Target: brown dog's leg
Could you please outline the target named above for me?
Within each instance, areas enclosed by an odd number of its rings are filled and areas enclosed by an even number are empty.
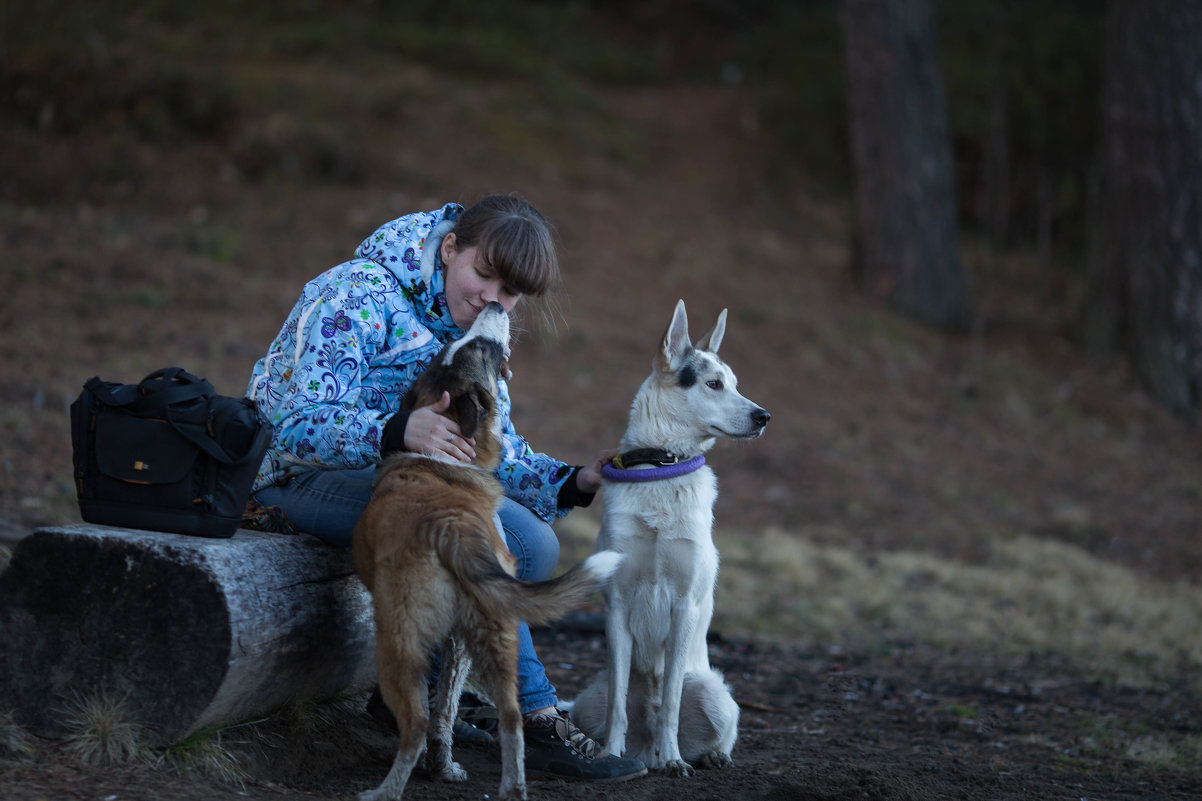
[[[453,760],[452,747],[453,727],[457,714],[460,694],[469,672],[471,664],[460,638],[451,636],[444,642],[441,653],[441,665],[436,698],[432,711],[427,741],[428,745],[427,766],[432,775],[447,781],[456,782],[467,781],[468,773]]]
[[[392,637],[377,637],[377,663],[382,696],[396,717],[399,736],[398,753],[386,778],[377,788],[360,794],[359,801],[392,801],[401,797],[412,771],[423,751],[427,726],[425,679],[428,662],[424,659],[419,662],[407,657]]]
[[[517,621],[512,620],[504,622],[492,621],[498,632],[485,642],[477,643],[473,655],[479,668],[477,674],[498,711],[498,731],[501,749],[502,773],[498,797],[503,798],[517,797],[524,801],[527,797],[524,768],[524,740],[521,714],[517,699]]]

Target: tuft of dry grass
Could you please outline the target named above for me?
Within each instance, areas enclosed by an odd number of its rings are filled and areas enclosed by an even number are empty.
[[[1187,735],[1178,742],[1163,735],[1144,735],[1128,743],[1125,752],[1126,756],[1149,767],[1165,770],[1197,768],[1202,762],[1202,736],[1194,735]]]
[[[273,716],[284,723],[284,729],[289,739],[304,738],[325,730],[347,725],[359,716],[365,700],[357,696],[344,694],[331,699],[307,699],[295,700],[287,705]]]
[[[0,756],[19,756],[33,754],[33,749],[28,734],[21,726],[17,724],[12,713],[6,710],[0,710]]]
[[[77,695],[68,705],[63,715],[68,733],[65,741],[67,753],[86,765],[105,766],[127,762],[148,761],[150,752],[142,728],[129,720],[123,699],[104,693],[89,695]]]
[[[177,773],[197,773],[243,788],[249,775],[241,766],[226,740],[228,733],[237,727],[219,729],[203,729],[174,744],[160,750],[154,762],[156,768],[164,768]]]

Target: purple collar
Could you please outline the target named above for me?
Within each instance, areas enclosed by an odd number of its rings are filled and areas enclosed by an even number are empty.
[[[611,481],[620,482],[647,482],[675,478],[695,471],[705,464],[705,458],[703,454],[699,455],[689,460],[641,470],[620,468],[611,463],[607,463],[602,466],[601,472],[603,477]]]

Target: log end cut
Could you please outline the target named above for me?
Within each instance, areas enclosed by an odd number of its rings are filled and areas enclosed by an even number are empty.
[[[374,678],[370,598],[354,576],[347,554],[302,535],[291,537],[242,531],[226,541],[84,525],[39,529],[18,543],[8,567],[0,576],[0,703],[13,708],[18,723],[45,737],[65,736],[75,708],[94,697],[119,702],[129,721],[143,727],[153,745],[173,742],[196,730],[264,714],[295,698],[327,697],[368,686]]]

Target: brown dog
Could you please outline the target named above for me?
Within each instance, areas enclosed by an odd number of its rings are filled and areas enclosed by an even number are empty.
[[[499,303],[486,306],[464,338],[448,345],[406,393],[401,408],[409,410],[436,402],[448,391],[452,401],[446,414],[456,421],[464,437],[476,437],[476,459],[470,465],[409,453],[392,456],[382,466],[371,501],[355,527],[352,552],[357,571],[373,596],[377,641],[376,663],[382,696],[396,717],[400,737],[397,757],[381,786],[359,795],[361,801],[400,799],[410,774],[425,746],[429,772],[447,781],[465,781],[468,775],[451,757],[452,730],[462,686],[473,663],[479,668],[477,676],[498,710],[502,765],[499,798],[514,792],[526,799],[522,721],[517,699],[517,622],[542,623],[555,619],[581,603],[615,570],[621,557],[611,552],[598,553],[558,578],[543,582],[522,582],[513,577],[516,562],[498,533],[494,519],[503,491],[493,472],[501,454],[496,397],[499,377],[505,374],[509,340],[509,318]],[[426,709],[430,653],[441,646],[440,678],[432,723]]]

